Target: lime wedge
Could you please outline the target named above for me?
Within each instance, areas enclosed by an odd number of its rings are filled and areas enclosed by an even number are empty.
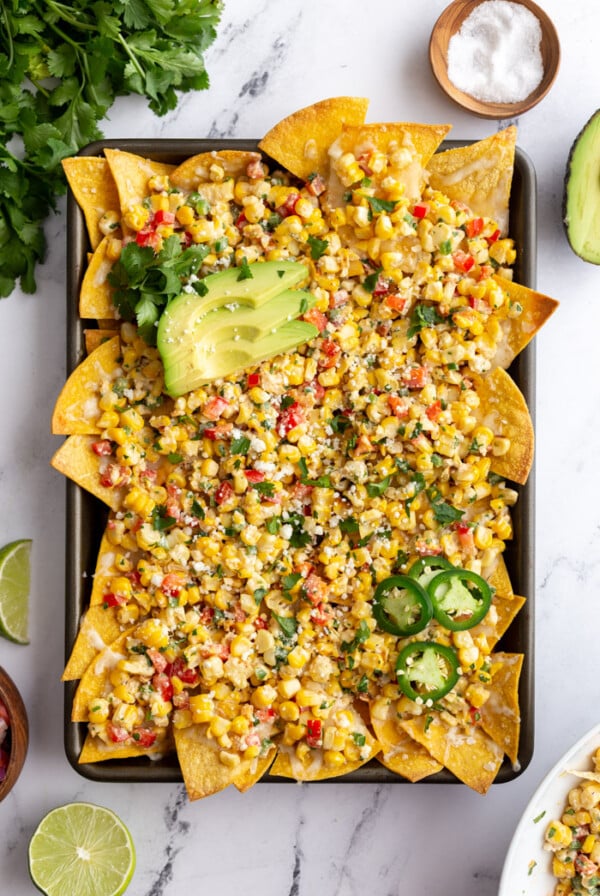
[[[41,821],[31,839],[29,846],[29,871],[34,884],[48,896],[117,896],[124,893],[133,875],[135,864],[135,851],[129,831],[113,811],[87,802],[75,802],[53,809]]]
[[[9,543],[0,550],[0,634],[20,644],[28,644],[28,622],[30,575],[30,560],[31,540],[23,539]]]

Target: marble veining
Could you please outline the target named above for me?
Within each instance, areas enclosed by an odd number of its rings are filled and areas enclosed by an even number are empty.
[[[483,121],[457,108],[440,91],[428,67],[427,50],[430,31],[447,0],[372,0],[366,5],[310,0],[227,0],[217,40],[205,55],[212,88],[184,98],[169,115],[157,119],[138,96],[119,99],[102,127],[107,138],[156,137],[258,138],[287,113],[328,96],[348,94],[370,97],[369,120],[451,121],[456,139],[479,139],[512,122],[518,126],[518,143],[535,165],[538,189],[538,288],[561,301],[560,309],[537,340],[536,459],[536,594],[528,596],[536,610],[535,757],[515,781],[494,786],[484,798],[459,785],[416,784],[259,784],[243,796],[233,789],[190,805],[182,785],[101,784],[82,778],[67,762],[63,746],[63,699],[65,499],[64,481],[47,463],[60,441],[49,434],[49,418],[65,372],[65,200],[47,223],[48,258],[38,272],[38,295],[0,299],[0,545],[19,537],[33,537],[30,646],[0,641],[0,662],[19,684],[30,713],[31,746],[23,774],[12,794],[0,806],[0,892],[28,896],[34,891],[27,872],[27,844],[44,812],[67,801],[85,800],[112,807],[130,828],[137,849],[137,868],[127,896],[178,896],[200,892],[218,896],[259,893],[263,896],[440,896],[494,896],[513,830],[536,785],[562,752],[599,719],[598,632],[600,628],[600,429],[595,421],[600,403],[597,335],[600,329],[599,270],[576,259],[563,234],[561,207],[564,171],[571,142],[597,106],[597,35],[600,25],[600,8],[595,0],[579,0],[575,8],[558,0],[541,0],[558,29],[562,48],[561,70],[552,91],[538,107],[513,122]]]

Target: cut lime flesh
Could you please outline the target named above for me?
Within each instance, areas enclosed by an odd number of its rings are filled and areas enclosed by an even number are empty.
[[[20,644],[28,643],[29,593],[30,589],[30,562],[31,540],[22,539],[9,543],[0,550],[0,634]]]
[[[135,851],[129,831],[115,813],[106,808],[88,803],[71,803],[52,810],[41,821],[31,839],[29,847],[29,871],[34,884],[48,896],[120,896],[127,888],[135,869]]]

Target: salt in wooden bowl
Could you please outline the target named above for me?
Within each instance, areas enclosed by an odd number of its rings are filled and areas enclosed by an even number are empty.
[[[506,119],[515,117],[531,109],[545,97],[554,82],[558,72],[560,61],[560,45],[555,26],[544,10],[531,0],[510,0],[524,7],[535,15],[541,25],[541,53],[543,68],[543,76],[541,82],[527,97],[517,102],[509,103],[489,102],[478,99],[461,90],[450,81],[448,74],[448,47],[450,40],[460,29],[466,18],[482,3],[489,0],[456,0],[442,12],[432,31],[429,47],[429,55],[432,71],[440,86],[451,99],[465,109],[485,118],[496,119]]]

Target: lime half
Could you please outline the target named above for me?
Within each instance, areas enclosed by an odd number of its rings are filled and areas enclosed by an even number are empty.
[[[54,809],[43,818],[32,837],[29,846],[29,869],[34,884],[48,896],[118,896],[125,891],[133,875],[135,864],[135,851],[129,831],[113,811],[90,803],[74,802]]]
[[[30,577],[30,562],[31,540],[22,539],[9,543],[0,550],[0,634],[20,644],[28,644],[28,628]]]

